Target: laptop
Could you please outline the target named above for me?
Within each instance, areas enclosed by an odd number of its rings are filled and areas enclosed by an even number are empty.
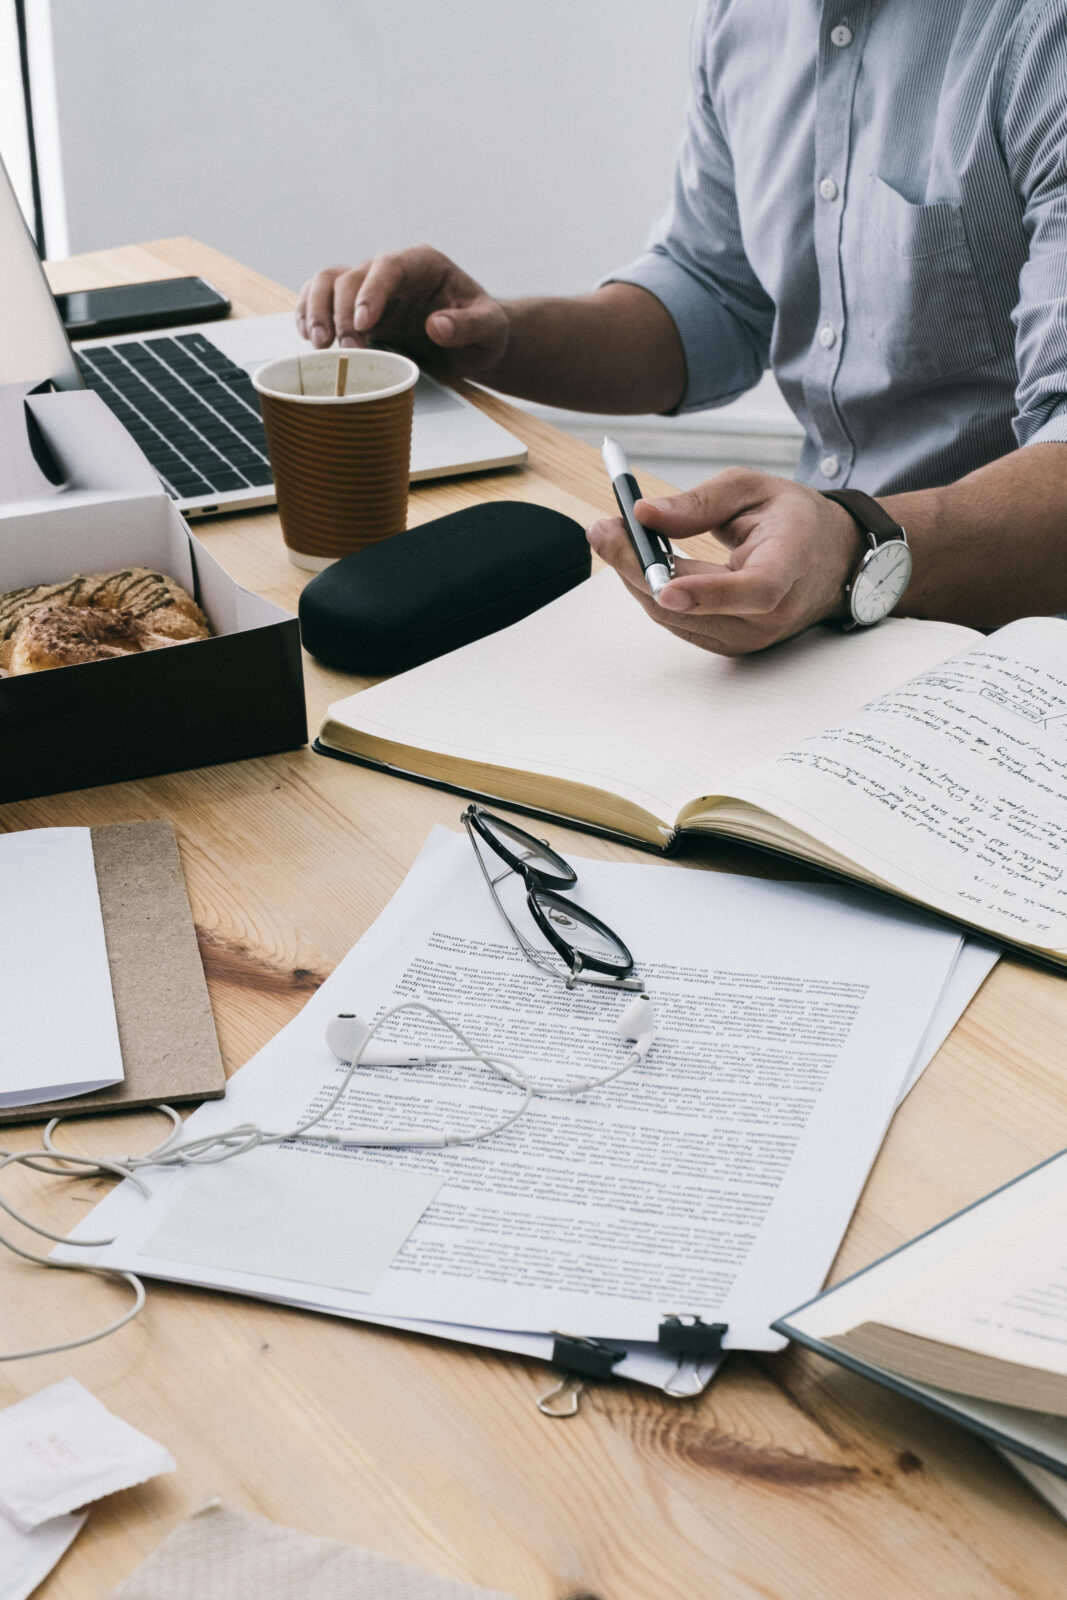
[[[190,518],[271,505],[275,499],[258,399],[249,375],[265,361],[311,349],[298,335],[292,314],[241,318],[86,341],[73,350],[6,171],[0,160],[0,384],[50,381],[59,389],[88,387],[97,392],[126,426],[156,470],[178,509]],[[522,442],[459,395],[422,374],[416,386],[410,473],[412,481],[521,464],[528,454]]]

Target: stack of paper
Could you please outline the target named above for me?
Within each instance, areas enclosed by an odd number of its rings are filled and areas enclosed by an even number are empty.
[[[920,913],[849,888],[772,883],[663,865],[577,861],[579,900],[627,940],[656,1008],[657,1038],[643,1065],[578,1099],[539,1098],[515,1126],[485,1142],[440,1150],[360,1149],[291,1143],[216,1168],[146,1174],[154,1194],[148,1204],[127,1183],[85,1220],[84,1235],[117,1234],[100,1263],[547,1358],[555,1332],[614,1341],[627,1352],[616,1374],[695,1393],[715,1364],[684,1370],[656,1345],[664,1316],[693,1314],[729,1326],[724,1348],[777,1349],[784,1342],[769,1323],[822,1285],[893,1112],[996,959]],[[400,999],[421,999],[441,1009],[484,1049],[517,1061],[545,1088],[612,1070],[626,1051],[613,1028],[629,997],[601,989],[568,989],[530,967],[499,918],[466,839],[437,829],[394,900],[296,1019],[230,1081],[225,1101],[202,1107],[185,1125],[197,1137],[247,1120],[278,1131],[296,1127],[327,1102],[344,1070],[324,1044],[325,1025],[339,1011],[373,1017]],[[475,1128],[502,1117],[518,1093],[477,1064],[445,1063],[421,1067],[361,1069],[319,1130]],[[388,1025],[393,1039],[457,1049],[429,1018],[409,1011]]]

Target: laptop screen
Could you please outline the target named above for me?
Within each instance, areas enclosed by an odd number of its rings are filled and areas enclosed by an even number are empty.
[[[71,346],[5,167],[0,159],[0,384],[53,382],[60,389],[83,388]]]

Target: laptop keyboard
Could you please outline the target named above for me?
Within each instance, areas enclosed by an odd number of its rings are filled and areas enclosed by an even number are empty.
[[[200,333],[80,349],[76,355],[87,386],[99,394],[136,440],[173,498],[204,497],[273,483],[258,396],[246,372]]]

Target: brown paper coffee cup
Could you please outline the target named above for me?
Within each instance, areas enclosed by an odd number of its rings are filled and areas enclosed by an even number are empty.
[[[394,352],[359,349],[316,351],[267,363],[252,375],[259,392],[283,535],[291,562],[318,571],[349,554],[406,528],[414,389],[419,373],[414,362]],[[340,362],[348,362],[342,395],[335,394]]]

